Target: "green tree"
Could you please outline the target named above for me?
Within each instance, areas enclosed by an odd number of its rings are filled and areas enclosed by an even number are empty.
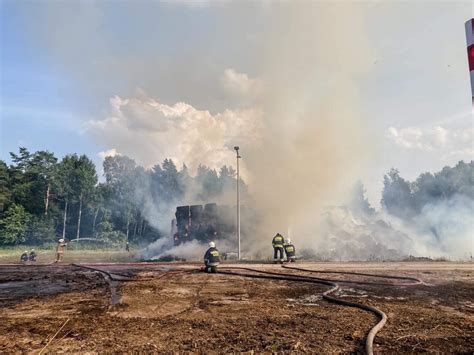
[[[199,187],[198,198],[203,201],[207,201],[214,198],[218,196],[221,192],[219,184],[219,179],[216,171],[215,170],[203,165],[199,165],[197,171],[195,179],[196,185]]]
[[[37,182],[30,169],[32,156],[26,147],[20,147],[18,155],[10,151],[12,163],[10,167],[10,175],[12,190],[13,202],[20,204],[26,208],[29,213],[40,213],[43,207],[42,191],[36,187],[38,187]]]
[[[98,226],[98,231],[97,238],[113,244],[123,244],[127,240],[127,236],[121,231],[114,230],[112,223],[110,221],[110,211],[106,210],[105,209],[104,218]]]
[[[51,192],[51,188],[53,184],[53,180],[55,176],[55,171],[57,163],[57,159],[54,154],[47,151],[36,151],[31,157],[30,165],[29,169],[35,177],[37,181],[44,190],[44,215],[48,215],[49,204],[50,200]]]
[[[8,205],[11,199],[10,183],[9,170],[7,164],[2,160],[0,160],[0,213],[4,211]]]
[[[32,154],[24,147],[19,147],[19,154],[10,153],[11,159],[13,164],[10,169],[13,188],[13,194],[15,197],[15,202],[22,204],[30,213],[38,215],[42,213],[46,216],[48,213],[52,182],[57,161],[57,158],[51,153],[47,151],[38,151]]]
[[[110,156],[105,158],[103,165],[107,184],[111,189],[112,197],[112,204],[115,210],[120,214],[122,225],[125,226],[127,240],[128,239],[130,230],[130,225],[135,214],[136,203],[135,194],[136,187],[137,167],[135,161],[125,156],[115,155],[117,156]]]
[[[382,193],[382,197],[381,204],[388,213],[404,219],[411,219],[415,214],[416,208],[414,202],[410,184],[402,178],[401,178],[398,170],[392,168],[384,177],[384,187]]]
[[[56,170],[57,191],[64,201],[63,232],[63,239],[65,235],[68,205],[72,201],[78,203],[78,213],[76,235],[76,239],[80,239],[81,222],[83,206],[93,195],[95,185],[97,184],[98,178],[96,172],[94,163],[85,155],[70,154],[65,156],[59,164]]]
[[[179,188],[180,192],[181,190],[184,198],[185,193],[190,189],[192,189],[192,185],[193,181],[192,177],[190,176],[188,167],[183,163],[182,167],[178,174]]]
[[[162,198],[167,202],[174,202],[179,199],[181,199],[184,194],[184,192],[181,188],[179,179],[179,175],[175,163],[170,159],[165,159],[162,164],[161,184],[162,186]]]
[[[96,238],[96,229],[98,217],[100,212],[102,211],[102,217],[103,219],[104,210],[106,205],[106,201],[110,199],[111,191],[110,187],[103,183],[99,183],[94,190],[94,192],[90,199],[89,204],[92,209],[93,209],[94,213],[92,228],[92,235]]]
[[[55,237],[55,231],[54,224],[53,220],[48,218],[44,218],[44,216],[32,216],[30,220],[29,226],[27,232],[26,239],[26,243],[32,245],[40,245],[46,242],[50,242],[54,241]]]
[[[18,204],[12,204],[5,213],[0,221],[0,243],[8,245],[15,245],[23,243],[26,241],[27,233],[32,216],[24,209],[24,207]]]
[[[68,207],[70,202],[74,196],[74,190],[73,186],[71,182],[74,180],[74,176],[75,162],[77,160],[77,156],[71,155],[66,155],[61,161],[58,165],[55,172],[55,188],[57,191],[57,197],[62,200],[64,204],[63,211],[62,236],[63,240],[66,236],[66,228],[68,212]]]
[[[95,187],[98,181],[94,163],[85,155],[81,155],[80,157],[75,156],[73,175],[72,184],[76,198],[79,204],[76,239],[80,238],[81,221],[83,205],[93,195]]]

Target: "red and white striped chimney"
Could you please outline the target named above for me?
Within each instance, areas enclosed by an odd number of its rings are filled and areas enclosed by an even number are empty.
[[[465,25],[466,33],[467,46],[468,58],[470,74],[471,89],[472,97],[472,102],[474,106],[474,19],[470,19],[472,20],[467,21]]]

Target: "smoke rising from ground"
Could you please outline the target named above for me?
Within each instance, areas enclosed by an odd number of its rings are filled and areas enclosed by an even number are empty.
[[[159,28],[153,25],[176,10],[172,4],[166,9],[154,9],[155,3],[133,4],[119,3],[117,10],[130,15],[121,27],[144,29],[140,35],[131,31],[137,47],[147,49],[137,55],[121,42],[122,37],[100,31],[107,12],[106,2],[68,5],[62,4],[46,5],[39,11],[29,8],[30,24],[38,16],[45,19],[40,27],[31,29],[34,34],[48,32],[46,43],[69,71],[87,83],[94,99],[105,91],[111,96],[108,113],[86,123],[85,132],[104,146],[101,157],[119,154],[129,155],[147,169],[169,157],[180,167],[182,163],[188,164],[191,174],[195,174],[200,163],[215,168],[235,164],[234,145],[241,146],[243,176],[249,187],[249,193],[242,203],[257,210],[261,218],[245,236],[244,251],[253,255],[260,250],[269,253],[271,237],[277,232],[290,233],[298,248],[318,251],[336,249],[342,240],[347,242],[337,257],[354,258],[398,249],[400,255],[414,250],[422,253],[437,242],[448,253],[454,253],[446,239],[432,241],[425,227],[414,228],[394,219],[389,226],[380,226],[375,218],[355,217],[340,211],[330,218],[349,220],[345,233],[328,230],[326,206],[345,204],[351,185],[370,167],[374,152],[384,148],[367,132],[379,117],[363,117],[369,100],[361,83],[374,66],[377,54],[369,38],[366,16],[374,15],[376,6],[359,3],[292,2],[257,5],[246,3],[243,9],[237,2],[219,5],[217,28],[225,25],[222,36],[197,36],[196,43],[189,44],[188,33],[199,30],[204,24],[198,21],[177,21],[170,25],[178,34],[171,46],[166,47]],[[136,199],[148,221],[166,235],[176,205],[216,201],[233,205],[234,191],[230,188],[220,197],[199,194],[199,188],[190,185],[181,198],[166,203],[152,193],[152,186],[146,178],[144,183],[137,184]],[[440,217],[452,214],[453,221],[436,229],[456,233],[452,225],[464,212],[443,201],[444,206],[427,206],[417,225],[437,225]],[[391,122],[389,133],[396,143],[409,147],[413,138],[412,130],[395,129]],[[445,132],[438,129],[432,136],[444,144]],[[96,53],[96,61],[83,60],[86,53]],[[384,68],[397,65],[395,56]],[[421,17],[426,18],[426,8],[422,5]],[[248,19],[256,14],[258,18],[257,24]],[[415,130],[415,140],[418,144],[420,133]],[[75,70],[79,62],[83,64],[83,70]],[[448,142],[458,137],[447,135]],[[58,23],[65,30],[57,32]],[[401,28],[383,30],[391,33]],[[399,242],[400,238],[415,243]],[[408,41],[422,42],[416,37]],[[425,237],[416,240],[417,233]],[[419,248],[417,240],[424,240]]]
[[[261,54],[257,59],[262,69],[259,78],[228,68],[220,76],[222,89],[241,103],[240,107],[212,113],[182,102],[167,105],[142,93],[140,97],[128,99],[116,97],[111,100],[111,113],[107,119],[89,122],[89,129],[101,136],[107,131],[106,139],[110,147],[138,158],[145,165],[153,163],[156,156],[172,158],[177,164],[187,163],[193,172],[201,162],[211,167],[234,164],[233,145],[241,146],[243,175],[249,186],[249,196],[242,202],[258,211],[260,219],[244,234],[243,253],[251,256],[269,249],[271,238],[277,231],[290,236],[301,250],[310,250],[314,256],[344,259],[399,258],[409,255],[459,255],[458,248],[443,246],[446,241],[434,240],[426,226],[446,225],[435,217],[442,206],[427,206],[418,223],[407,225],[390,215],[370,216],[345,208],[326,209],[331,205],[346,205],[353,184],[368,166],[378,142],[368,140],[367,128],[362,118],[359,79],[371,69],[369,64],[375,54],[367,37],[362,8],[354,4],[306,4],[278,4],[267,9],[264,20],[268,25]],[[151,200],[148,215],[162,229],[174,211],[174,205],[159,206]],[[202,249],[206,246],[189,245],[172,249],[180,257],[195,256],[193,249]],[[196,200],[193,186],[189,188],[180,204],[206,203],[206,197]],[[158,256],[163,256],[169,245],[158,241],[151,249]],[[218,202],[233,204],[233,190],[227,188],[225,197]],[[460,245],[466,240],[460,236]]]
[[[302,3],[289,6],[285,4],[271,9],[272,22],[267,34],[263,79],[265,86],[262,102],[263,110],[263,128],[261,141],[257,149],[251,151],[243,150],[246,165],[251,173],[249,182],[256,206],[263,214],[262,224],[258,230],[258,237],[267,247],[269,238],[277,232],[287,233],[290,227],[294,238],[302,246],[311,248],[320,237],[317,225],[323,206],[340,202],[345,192],[357,178],[371,150],[365,143],[365,128],[360,116],[360,101],[358,95],[357,77],[364,74],[368,69],[366,63],[372,52],[364,32],[364,17],[357,7],[349,4],[340,5]]]
[[[289,227],[301,246],[310,247],[318,238],[317,226],[322,207],[340,201],[345,192],[356,179],[370,153],[365,143],[364,126],[360,117],[357,78],[368,70],[366,63],[372,51],[365,35],[363,14],[355,6],[319,4],[284,4],[270,7],[264,16],[269,27],[265,34],[263,53],[257,60],[263,69],[261,78],[252,78],[233,69],[226,69],[221,78],[224,90],[236,96],[248,106],[213,114],[181,102],[168,106],[151,97],[125,99],[116,97],[111,100],[111,112],[107,118],[89,122],[87,130],[105,139],[111,149],[137,158],[145,166],[155,162],[157,156],[172,158],[177,164],[187,163],[193,172],[200,163],[213,167],[234,163],[233,145],[241,146],[243,175],[250,185],[250,199],[242,203],[252,206],[261,216],[261,222],[254,226],[244,251],[252,252],[268,247],[269,241],[276,232],[288,233]],[[349,32],[352,40],[345,40]]]

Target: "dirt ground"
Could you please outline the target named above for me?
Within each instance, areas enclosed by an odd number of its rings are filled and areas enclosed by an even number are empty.
[[[329,286],[282,281],[254,279],[230,275],[195,272],[196,264],[160,264],[140,265],[95,265],[100,269],[109,271],[118,281],[110,281],[104,274],[67,264],[26,266],[2,265],[0,269],[0,353],[39,352],[46,346],[45,352],[86,352],[90,353],[139,351],[144,352],[278,352],[363,353],[366,334],[378,320],[373,314],[357,309],[329,303],[319,297]],[[426,284],[413,286],[383,286],[340,283],[341,288],[336,297],[376,306],[387,314],[388,322],[375,339],[375,351],[381,353],[416,353],[420,352],[469,353],[474,352],[474,291],[473,264],[444,262],[430,263],[297,263],[297,266],[317,270],[354,271],[420,277]],[[375,278],[334,274],[314,274],[318,277],[345,280],[374,281]],[[277,265],[244,264],[249,267],[285,273],[306,274],[283,269]]]

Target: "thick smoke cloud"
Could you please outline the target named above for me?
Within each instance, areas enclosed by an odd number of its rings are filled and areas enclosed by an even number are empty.
[[[169,157],[179,166],[185,162],[194,174],[200,163],[214,168],[235,163],[233,145],[240,145],[242,155],[242,173],[251,190],[243,203],[257,210],[261,216],[243,249],[249,255],[269,248],[271,236],[276,232],[288,233],[301,249],[318,250],[342,240],[340,234],[327,231],[326,206],[344,204],[352,184],[370,168],[372,156],[383,148],[369,131],[379,116],[364,117],[371,95],[365,95],[368,84],[362,80],[375,70],[378,49],[386,53],[384,71],[397,65],[398,57],[386,55],[391,45],[374,47],[371,41],[381,30],[380,24],[367,29],[369,17],[383,19],[372,4],[353,3],[291,2],[240,6],[238,2],[219,5],[212,35],[199,33],[191,44],[187,35],[208,25],[193,18],[173,22],[167,30],[177,34],[169,44],[157,24],[176,10],[172,5],[163,9],[154,3],[118,4],[115,11],[127,14],[120,28],[141,29],[138,33],[124,33],[135,39],[136,52],[123,45],[121,35],[102,31],[108,11],[106,3],[90,3],[84,5],[49,5],[37,12],[32,4],[27,13],[32,33],[48,33],[45,43],[68,71],[87,84],[91,100],[111,96],[108,115],[97,116],[86,124],[85,131],[104,146],[103,156],[118,154],[128,155],[146,168]],[[459,139],[468,142],[472,135],[464,136],[462,132],[445,132],[442,127],[424,131],[391,123],[388,132],[391,140],[404,148],[456,147]],[[164,229],[175,207],[157,208],[154,201],[147,201],[148,220]],[[399,249],[401,254],[410,252],[410,243],[396,244],[398,234],[382,239],[382,228],[371,245],[386,245],[379,250]],[[353,244],[347,244],[342,253],[344,258],[360,257],[351,252]],[[403,28],[408,42],[424,42],[409,35],[414,27]],[[344,239],[359,239],[357,231],[348,227]],[[417,10],[426,20],[426,7],[421,5]],[[95,60],[84,60],[88,53],[95,53]],[[414,240],[413,232],[403,230],[403,234]],[[437,214],[435,207],[427,215],[426,220]],[[400,27],[384,29],[393,35]],[[381,77],[391,81],[399,72],[391,75]],[[191,192],[182,203],[195,203],[187,197],[195,194]],[[390,95],[377,98],[385,104]],[[417,55],[426,69],[424,57]],[[408,90],[397,95],[412,95]],[[140,195],[151,196],[145,189]],[[44,19],[38,27],[37,17]],[[363,223],[373,224],[372,218]],[[388,9],[379,8],[381,14]]]
[[[444,167],[441,171],[433,173],[422,173],[414,182],[407,181],[400,176],[398,171],[393,169],[384,176],[384,189],[382,195],[382,204],[390,219],[398,222],[398,228],[413,236],[417,241],[422,241],[430,255],[464,259],[470,258],[474,251],[474,187],[472,178],[474,174],[474,161],[467,163],[461,161],[455,167]],[[413,248],[412,253],[422,254],[419,248]]]
[[[422,235],[427,241],[427,243],[435,256],[467,260],[473,257],[474,251],[474,199],[457,195],[447,200],[430,203],[424,206],[420,215],[415,218],[414,225],[410,227],[412,231],[414,229],[417,236]]]
[[[243,201],[261,213],[263,219],[254,227],[253,240],[244,247],[244,253],[268,247],[269,239],[278,231],[286,234],[290,227],[298,242],[309,247],[318,239],[318,220],[323,206],[340,201],[363,167],[371,152],[365,144],[364,125],[360,117],[357,78],[368,70],[367,59],[372,51],[365,35],[363,14],[354,6],[306,4],[293,6],[281,5],[269,8],[265,16],[270,28],[266,31],[262,58],[257,59],[264,69],[261,78],[252,78],[233,69],[226,69],[222,76],[223,89],[240,98],[250,106],[214,114],[181,102],[171,105],[166,105],[150,97],[125,99],[118,97],[111,99],[111,114],[107,118],[90,122],[89,131],[105,138],[109,147],[136,158],[140,163],[147,165],[167,157],[180,164],[184,162],[190,165],[192,172],[201,163],[214,167],[234,163],[233,145],[241,145],[243,174],[249,185],[251,200]],[[351,32],[351,41],[343,41],[347,34]]]
[[[258,208],[265,215],[258,236],[266,246],[271,235],[278,231],[286,233],[290,227],[293,239],[301,245],[312,247],[321,237],[318,228],[318,223],[323,206],[340,202],[350,185],[355,181],[374,147],[369,148],[366,144],[364,123],[361,117],[357,78],[369,70],[367,63],[373,52],[365,34],[364,17],[359,8],[350,4],[338,5],[300,3],[293,6],[281,5],[269,10],[272,20],[268,30],[265,51],[263,80],[266,86],[262,101],[263,111],[263,135],[259,149],[246,154],[246,163],[252,174],[249,182]],[[350,40],[345,40],[350,32]]]

